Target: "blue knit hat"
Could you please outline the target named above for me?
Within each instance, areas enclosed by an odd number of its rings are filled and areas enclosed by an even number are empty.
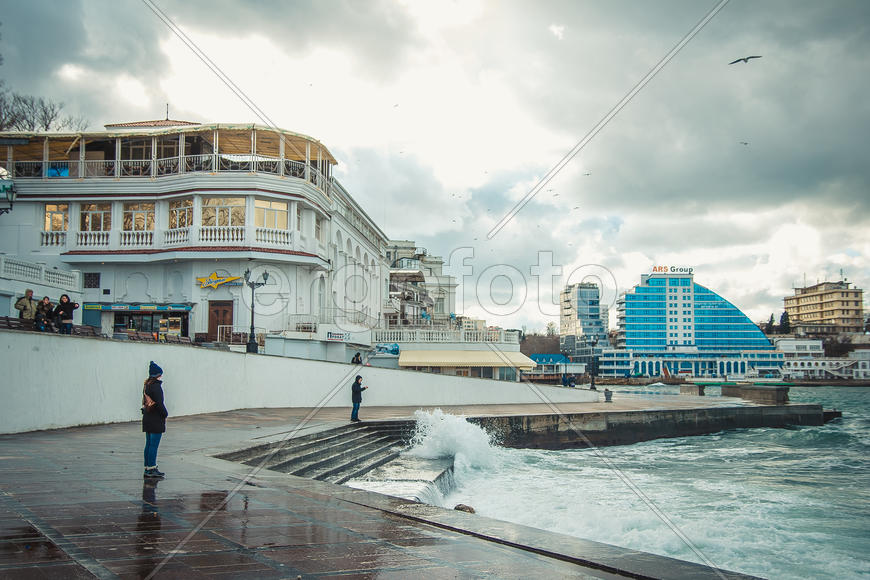
[[[154,361],[150,361],[149,370],[149,377],[153,377],[162,376],[163,372],[162,368],[155,363]]]

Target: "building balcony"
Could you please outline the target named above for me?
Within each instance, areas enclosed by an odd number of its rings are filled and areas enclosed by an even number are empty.
[[[35,284],[39,284],[73,292],[82,292],[82,273],[76,270],[70,271],[44,267],[44,265],[8,257],[0,254],[0,277]]]

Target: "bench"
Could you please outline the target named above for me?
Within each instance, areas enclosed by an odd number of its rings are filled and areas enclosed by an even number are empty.
[[[35,325],[33,320],[17,318],[18,317],[10,317],[0,317],[0,328],[4,329],[32,331],[36,330]]]

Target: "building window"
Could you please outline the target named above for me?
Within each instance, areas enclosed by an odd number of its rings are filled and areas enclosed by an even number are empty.
[[[97,272],[96,273],[90,272],[92,273],[83,273],[83,287],[87,289],[93,289],[100,288],[101,273]]]
[[[282,230],[287,230],[289,221],[288,214],[288,204],[285,202],[256,199],[255,202],[255,223],[256,227]]]
[[[193,202],[190,198],[182,200],[170,201],[169,206],[169,225],[170,229],[186,228],[192,226],[192,210]]]
[[[68,204],[46,204],[45,208],[44,231],[68,231]]]
[[[154,227],[155,207],[155,203],[125,203],[123,211],[123,231],[153,231]]]
[[[104,204],[82,204],[80,215],[80,231],[107,231],[111,230],[111,204],[106,203]]]
[[[202,226],[245,226],[245,198],[217,198],[209,197],[202,200],[203,205],[202,210]]]
[[[125,160],[147,160],[151,159],[151,138],[143,139],[131,140],[122,142],[121,149],[121,158]]]
[[[302,231],[303,220],[302,219],[302,210],[301,206],[297,204],[296,213],[296,227],[297,231]]]
[[[323,229],[322,224],[323,220],[317,216],[315,222],[315,239],[322,242],[322,237]]]

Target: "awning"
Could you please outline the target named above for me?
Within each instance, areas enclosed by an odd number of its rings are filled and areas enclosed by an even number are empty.
[[[479,351],[457,350],[401,350],[399,357],[399,367],[515,367],[521,370],[530,370],[535,367],[535,362],[520,352],[512,351],[499,351],[487,350]]]

